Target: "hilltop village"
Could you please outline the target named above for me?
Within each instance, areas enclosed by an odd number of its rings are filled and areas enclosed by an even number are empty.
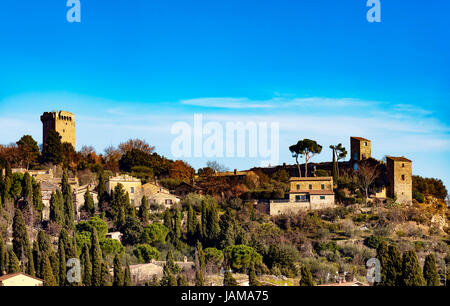
[[[350,137],[350,152],[340,143],[326,150],[314,140],[305,138],[288,148],[296,163],[263,168],[257,167],[242,171],[231,170],[212,160],[203,168],[196,170],[182,160],[174,161],[158,154],[152,146],[143,140],[130,139],[99,154],[91,147],[84,145],[79,153],[75,149],[75,115],[64,110],[42,114],[43,138],[42,148],[30,135],[25,135],[14,144],[0,147],[0,284],[8,286],[14,284],[57,286],[128,286],[133,285],[164,286],[213,285],[222,286],[347,285],[354,286],[377,285],[395,286],[424,285],[447,285],[449,256],[449,223],[448,194],[441,180],[413,175],[413,161],[403,156],[387,156],[380,161],[371,155],[372,141],[361,137]],[[370,284],[366,278],[366,262],[371,258],[379,258],[383,269],[381,282]],[[73,258],[79,260],[82,272],[80,280],[66,277]],[[330,154],[330,162],[312,163],[317,154]]]

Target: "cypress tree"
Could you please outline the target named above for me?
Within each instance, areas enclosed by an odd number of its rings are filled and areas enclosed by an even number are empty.
[[[92,244],[91,248],[92,268],[92,279],[91,286],[101,286],[102,284],[102,280],[101,269],[103,260],[96,229],[92,226],[91,237],[91,242]]]
[[[71,187],[69,183],[68,178],[67,170],[64,170],[61,184],[61,188],[63,197],[64,206],[64,218],[65,226],[69,229],[73,229],[74,227],[74,214],[73,203]]]
[[[92,278],[92,263],[90,257],[90,253],[87,244],[83,244],[82,251],[80,263],[82,267],[82,278],[84,286],[91,286]]]
[[[389,263],[386,268],[385,275],[386,276],[382,285],[385,286],[400,286],[401,282],[402,268],[402,260],[400,252],[398,250],[394,245],[390,245],[388,248]]]
[[[260,286],[260,284],[258,280],[257,279],[254,262],[251,262],[250,265],[248,273],[249,281],[249,286]]]
[[[177,278],[177,286],[187,286],[189,285],[187,279],[185,275],[183,275],[179,274]]]
[[[197,222],[196,217],[193,210],[192,205],[189,205],[188,211],[187,224],[187,237],[189,241],[189,242],[193,243],[195,241],[196,237]]]
[[[8,271],[7,269],[8,274],[19,272],[20,272],[20,263],[15,253],[11,250],[10,250],[8,254],[9,263],[8,266]]]
[[[219,220],[217,209],[215,204],[211,204],[208,210],[207,227],[209,245],[215,245],[217,242],[220,233]]]
[[[51,246],[48,237],[43,230],[39,230],[37,239],[38,243],[38,248],[40,252],[47,252],[51,250]]]
[[[166,209],[164,213],[163,221],[163,225],[168,228],[168,229],[172,231],[172,217],[171,213],[169,209]]]
[[[203,274],[201,270],[197,270],[195,276],[195,286],[204,286],[204,281]]]
[[[30,174],[27,172],[25,172],[22,182],[22,196],[30,205],[32,202],[32,197],[33,193],[32,186],[32,182]]]
[[[33,204],[34,210],[38,212],[39,214],[39,221],[42,221],[42,214],[44,206],[42,199],[41,187],[40,183],[37,183],[33,185]]]
[[[45,287],[46,286],[57,286],[57,283],[52,270],[48,256],[44,253],[42,257],[41,266],[41,277],[43,278]]]
[[[58,276],[60,286],[64,286],[67,285],[66,274],[66,261],[65,248],[64,244],[60,241],[58,247],[59,268],[59,278]]]
[[[15,214],[13,221],[13,241],[12,241],[14,253],[16,254],[17,258],[23,259],[31,254],[31,249],[26,227],[22,212],[18,209],[16,209]],[[29,262],[32,261],[32,258],[27,258]]]
[[[416,253],[413,249],[412,251],[407,251],[403,254],[402,267],[402,286],[425,286],[426,284]]]
[[[149,218],[148,205],[146,196],[144,195],[141,200],[141,204],[139,210],[139,217],[142,223],[145,225],[148,223]]]
[[[84,208],[85,210],[90,216],[94,214],[95,212],[95,208],[93,198],[89,190],[89,188],[88,186],[86,192],[84,195]]]
[[[381,241],[377,249],[377,253],[376,257],[380,262],[381,281],[378,283],[373,284],[376,286],[385,286],[386,282],[389,281],[386,274],[389,268],[390,264],[388,251],[388,247],[385,241]]]
[[[124,273],[124,281],[123,285],[126,286],[132,286],[131,273],[128,261],[128,258],[126,261],[126,267]]]
[[[207,228],[208,220],[207,222],[208,216],[208,208],[206,202],[207,201],[202,200],[201,207],[201,225],[200,223],[201,228],[200,233],[202,240],[204,243],[207,242],[208,236]]]
[[[338,166],[336,160],[336,153],[334,148],[335,147],[331,146],[329,147],[333,147],[332,149],[333,155],[332,163],[333,167],[332,170],[333,181],[336,183],[338,179]]]
[[[101,266],[101,286],[111,286],[111,282],[110,280],[111,276],[110,276],[108,263],[106,261],[102,261]]]
[[[198,240],[195,253],[196,266],[198,260],[198,269],[202,271],[204,271],[205,267],[205,256],[202,245]]]
[[[4,243],[2,236],[0,234],[0,276],[4,275],[4,272],[7,271],[7,251],[6,246]],[[0,172],[1,174],[1,170],[0,168]]]
[[[309,269],[306,265],[302,265],[301,270],[301,278],[299,282],[299,286],[314,286],[314,281],[313,283],[312,275]]]
[[[424,265],[423,269],[423,273],[426,283],[427,286],[440,286],[440,279],[439,275],[437,271],[435,256],[432,254],[430,254],[426,256]]]
[[[59,258],[58,253],[54,251],[49,251],[51,252],[47,253],[50,263],[54,278],[55,278],[56,284],[59,284]],[[43,272],[42,269],[42,265],[41,267],[41,276]],[[41,258],[41,262],[42,264],[43,257],[42,255]]]
[[[176,209],[176,213],[175,211],[173,226],[174,226],[173,230],[173,234],[176,242],[177,241],[181,238],[182,233],[181,222],[181,214],[179,209]]]
[[[237,286],[238,284],[237,282],[232,275],[232,273],[228,271],[226,271],[224,275],[223,286]]]
[[[97,188],[98,194],[99,206],[100,208],[102,203],[108,202],[108,195],[106,185],[106,180],[104,176],[104,172],[102,171],[100,171],[98,175],[98,184]]]
[[[32,249],[29,249],[28,252],[27,257],[26,268],[26,272],[28,275],[35,276],[35,267],[33,255]]]
[[[64,225],[64,202],[63,197],[60,191],[56,189],[56,192],[52,192],[51,198],[50,201],[50,220],[62,226]]]
[[[40,277],[40,261],[41,263],[40,256],[41,256],[40,253],[38,241],[39,240],[35,240],[33,243],[32,253],[34,265],[35,272],[38,277]]]
[[[116,254],[114,258],[114,275],[113,286],[123,286],[124,284],[124,271],[123,271],[119,256]]]

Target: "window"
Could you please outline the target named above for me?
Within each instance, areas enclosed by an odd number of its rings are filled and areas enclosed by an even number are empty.
[[[320,196],[320,200],[325,200],[325,196],[321,195],[323,196]]]
[[[323,184],[321,184],[321,189],[324,190],[325,189],[325,185]]]
[[[131,200],[131,205],[134,206],[135,201],[133,200]]]
[[[309,184],[309,188],[311,191],[312,187],[312,184]]]
[[[166,205],[171,205],[172,204],[172,200],[170,199],[166,199],[165,202]]]
[[[403,164],[402,162],[402,168],[406,167],[405,166],[404,162]]]
[[[300,190],[300,184],[297,184],[296,187],[297,190]]]
[[[405,180],[405,175],[402,175],[401,178],[403,180]]]
[[[364,142],[364,146],[367,146],[367,142]]]
[[[296,195],[295,198],[295,199],[297,202],[300,201],[301,198],[300,195]]]
[[[134,193],[134,187],[130,187],[130,193]]]

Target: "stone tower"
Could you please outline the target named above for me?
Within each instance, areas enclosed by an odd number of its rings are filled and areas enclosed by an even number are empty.
[[[367,159],[371,157],[371,141],[367,139],[359,137],[351,137],[350,139],[351,151],[351,160],[355,162],[355,161],[359,161],[365,159]]]
[[[54,111],[52,112],[45,112],[40,117],[43,124],[43,149],[46,143],[49,131],[52,130],[56,131],[60,134],[62,143],[66,142],[71,143],[75,150],[75,115],[69,112],[63,111]]]
[[[387,156],[386,159],[387,176],[388,180],[387,192],[387,196],[393,198],[395,194],[397,197],[397,202],[403,204],[410,204],[412,201],[412,161],[404,157],[395,157]]]

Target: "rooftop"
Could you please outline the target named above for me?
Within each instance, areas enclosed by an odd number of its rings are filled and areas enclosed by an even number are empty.
[[[412,162],[412,161],[402,156],[403,157],[397,157],[387,156],[386,159],[389,159],[395,161],[411,162]]]
[[[11,278],[19,275],[23,275],[27,277],[32,278],[43,282],[45,281],[41,279],[24,273],[22,272],[17,272],[15,273],[8,274],[6,275],[0,276],[0,282]]]
[[[292,177],[291,176],[290,181],[331,181],[334,179],[331,177]]]
[[[369,141],[370,143],[370,140],[360,137],[353,137],[352,135],[351,139],[355,139],[361,141]]]

